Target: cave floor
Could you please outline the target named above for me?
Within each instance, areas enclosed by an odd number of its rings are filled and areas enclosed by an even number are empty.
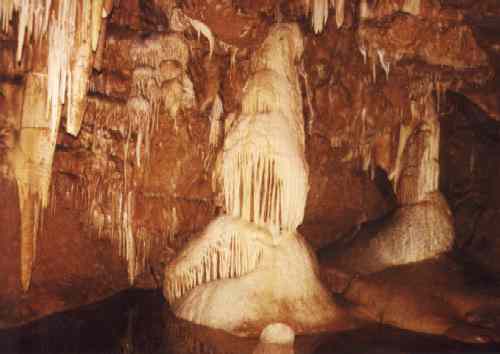
[[[0,331],[0,353],[118,353],[122,354],[139,353],[143,354],[194,353],[198,354],[237,353],[253,353],[258,340],[237,338],[224,333],[196,326],[173,317],[159,291],[132,290],[123,292],[102,302],[86,306],[72,311],[56,314],[18,328]],[[385,326],[374,325],[369,327],[347,332],[297,337],[295,344],[295,353],[434,353],[500,353],[500,345],[469,345],[434,336],[413,333]]]

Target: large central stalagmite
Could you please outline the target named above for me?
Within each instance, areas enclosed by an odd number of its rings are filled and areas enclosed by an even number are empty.
[[[297,24],[281,24],[274,27],[252,59],[251,74],[243,92],[241,113],[227,133],[221,157],[219,176],[221,181],[227,216],[222,216],[213,221],[201,235],[189,243],[185,248],[167,267],[165,273],[164,293],[177,316],[194,322],[240,335],[258,335],[267,324],[278,322],[286,323],[297,333],[318,331],[332,325],[334,318],[340,318],[340,312],[318,279],[316,261],[304,240],[296,231],[297,226],[302,223],[309,185],[305,149],[301,95],[296,64],[303,53],[303,38]]]

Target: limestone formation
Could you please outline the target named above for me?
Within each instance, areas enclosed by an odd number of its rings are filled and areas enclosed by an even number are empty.
[[[394,326],[469,341],[487,340],[483,326],[498,323],[493,289],[480,296],[481,285],[464,281],[467,274],[488,274],[493,280],[500,270],[498,231],[500,207],[499,47],[498,27],[500,8],[497,0],[362,0],[209,0],[0,0],[0,14],[0,221],[0,304],[0,328],[16,326],[50,314],[96,301],[128,288],[161,288],[180,315],[201,322],[208,317],[220,328],[257,337],[265,326],[281,321],[298,334],[319,330],[324,321],[332,331],[379,320],[380,312]],[[252,314],[246,307],[229,324],[202,304],[210,292],[226,299],[225,286],[260,308],[260,318],[267,321],[238,330],[238,321]],[[356,308],[342,308],[334,303],[317,278],[328,280],[331,290],[341,291]],[[331,258],[318,269],[308,244],[316,250],[332,245]],[[291,289],[288,295],[255,279],[272,279]],[[425,285],[433,271],[442,282],[433,286]],[[260,295],[251,297],[252,282],[259,282]],[[259,346],[263,351],[282,350],[263,342]],[[281,314],[285,307],[298,309],[287,318]],[[302,301],[313,315],[304,318]]]
[[[296,24],[283,24],[273,27],[253,59],[253,73],[245,87],[243,97],[243,110],[226,137],[222,154],[222,181],[226,212],[231,216],[221,216],[210,224],[202,234],[187,244],[181,252],[165,269],[164,293],[177,316],[190,321],[244,336],[258,335],[267,323],[284,322],[298,334],[327,329],[339,315],[332,300],[319,281],[313,255],[295,228],[302,222],[308,187],[304,147],[304,132],[301,107],[302,103],[295,64],[303,52],[302,35]]]

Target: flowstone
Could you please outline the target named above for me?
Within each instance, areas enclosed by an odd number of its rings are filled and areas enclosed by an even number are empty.
[[[254,254],[243,252],[232,252],[239,261],[258,259],[254,269],[246,271],[240,265],[229,271],[235,276],[210,281],[210,274],[186,271],[182,273],[186,284],[191,284],[201,279],[209,281],[189,289],[177,299],[169,285],[175,285],[176,272],[190,269],[195,270],[195,266],[187,267],[186,263],[195,260],[200,261],[211,274],[221,276],[225,272],[219,267],[226,267],[229,263],[226,251],[213,252],[211,257],[199,258],[204,254],[210,254],[206,245],[208,239],[213,238],[213,234],[205,233],[200,238],[193,240],[181,254],[167,267],[164,292],[177,316],[187,320],[214,328],[222,329],[239,336],[258,336],[263,328],[272,323],[279,322],[287,324],[297,333],[306,333],[328,329],[340,311],[335,306],[329,294],[323,287],[318,278],[318,269],[314,255],[300,234],[293,232],[286,232],[280,235],[278,243],[274,244],[271,234],[267,230],[241,220],[224,217],[213,222],[207,230],[221,229],[222,221],[226,219],[225,227],[234,229],[224,235],[234,234],[238,237],[231,240],[224,236],[227,245],[234,250],[239,250],[238,244],[245,243]],[[216,267],[207,266],[207,260]]]

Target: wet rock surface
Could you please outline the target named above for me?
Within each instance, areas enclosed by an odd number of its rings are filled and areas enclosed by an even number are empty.
[[[304,222],[299,230],[315,249],[352,235],[362,223],[383,217],[402,201],[392,178],[399,162],[414,166],[398,154],[402,126],[417,126],[429,105],[433,105],[441,125],[440,189],[447,199],[454,217],[457,248],[492,272],[500,270],[498,229],[500,194],[498,186],[499,116],[500,8],[497,1],[424,1],[419,12],[403,7],[403,1],[380,1],[363,19],[355,1],[346,4],[344,25],[336,28],[332,8],[324,32],[314,35],[302,1],[185,1],[180,8],[184,14],[207,25],[216,39],[213,55],[209,58],[209,40],[192,28],[176,33],[170,19],[174,7],[170,1],[122,0],[107,21],[107,35],[102,59],[91,74],[82,129],[76,138],[63,131],[67,124],[63,117],[55,149],[49,206],[44,212],[34,257],[31,289],[23,294],[20,282],[21,222],[20,203],[10,160],[15,154],[22,124],[24,92],[28,75],[40,66],[35,46],[26,44],[21,63],[15,61],[17,38],[14,31],[0,32],[0,229],[0,327],[10,327],[69,308],[94,302],[131,286],[131,273],[134,287],[160,288],[165,264],[219,212],[221,202],[212,186],[213,157],[209,148],[210,112],[217,93],[225,106],[223,120],[229,122],[231,113],[240,112],[239,97],[250,70],[250,54],[259,46],[274,21],[298,21],[307,39],[301,85],[306,123],[306,150],[310,173],[310,188]],[[193,105],[171,103],[159,109],[154,128],[145,137],[145,125],[137,124],[127,108],[135,96],[134,70],[152,63],[138,63],[132,52],[139,45],[149,48],[165,35],[178,36],[188,46],[189,58],[175,57],[183,76],[191,80]],[[172,98],[185,81],[173,75],[167,87]],[[417,157],[422,145],[414,137],[408,147]],[[349,335],[336,340],[353,341]],[[410,167],[404,173],[418,175]]]
[[[203,354],[208,353],[255,353],[259,344],[259,339],[245,339],[231,336],[223,332],[208,329],[175,318],[166,305],[164,299],[158,291],[141,291],[135,290],[121,293],[99,303],[82,307],[75,311],[60,313],[18,328],[0,331],[0,342],[3,352],[10,354],[30,352],[39,353],[142,353],[146,354],[167,353]],[[368,351],[375,353],[415,353],[428,352],[451,353],[491,353],[498,352],[498,345],[469,345],[430,335],[420,335],[386,326],[376,325],[361,329],[333,334],[326,334],[314,336],[297,336],[292,350],[287,353],[312,353],[316,354],[331,353],[364,353]]]

